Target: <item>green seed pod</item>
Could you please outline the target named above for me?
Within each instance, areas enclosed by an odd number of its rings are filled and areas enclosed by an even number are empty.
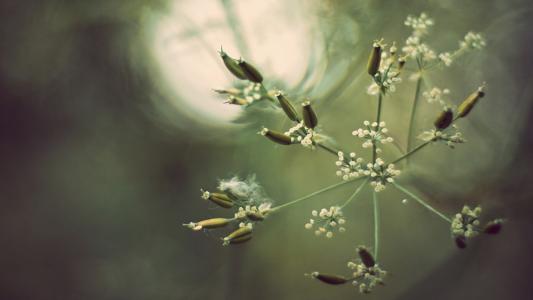
[[[447,109],[443,111],[442,111],[435,121],[434,124],[437,130],[443,130],[449,127],[451,124],[453,120],[453,113],[451,109]]]
[[[292,144],[292,138],[282,133],[270,130],[266,128],[263,128],[260,134],[266,137],[272,141],[279,144],[284,145],[288,145]]]
[[[501,231],[502,227],[503,220],[502,219],[498,219],[488,222],[484,228],[483,232],[487,234],[497,234]]]
[[[373,77],[376,73],[378,73],[381,61],[382,48],[380,43],[376,41],[373,45],[373,48],[369,57],[367,65],[367,73]]]
[[[347,283],[349,280],[343,276],[337,275],[326,274],[322,274],[318,272],[314,272],[310,274],[312,277],[317,279],[325,283],[333,285],[338,285]]]
[[[228,243],[233,244],[241,244],[246,242],[252,239],[252,235],[250,234],[237,238],[233,239]]]
[[[281,107],[286,114],[289,119],[296,122],[299,122],[299,119],[297,111],[287,98],[279,91],[275,94],[275,95],[279,102]]]
[[[223,238],[223,245],[227,245],[231,243],[233,242],[231,241],[237,241],[237,242],[242,240],[241,238],[247,237],[247,236],[251,235],[253,229],[248,226],[243,226],[234,231],[227,236]]]
[[[246,215],[247,218],[252,221],[262,221],[266,218],[265,217],[262,213],[256,212],[247,212]]]
[[[227,196],[226,194],[220,193],[210,193],[209,197],[208,199],[214,203],[224,208],[229,208],[233,207],[234,204],[232,199]]]
[[[367,247],[359,247],[355,250],[357,251],[362,262],[365,266],[369,268],[374,266],[375,265],[375,261],[372,255],[366,248]]]
[[[241,59],[238,62],[239,67],[242,69],[243,73],[247,79],[253,82],[260,83],[263,81],[263,78],[259,71],[253,66],[245,61]]]
[[[213,89],[213,91],[219,94],[232,95],[234,96],[239,94],[240,92],[240,90],[235,88],[230,88],[226,89]]]
[[[466,242],[466,238],[463,236],[458,236],[454,238],[456,246],[460,249],[465,249],[467,245]]]
[[[311,106],[310,102],[308,101],[307,101],[302,104],[303,108],[303,112],[302,113],[305,126],[309,128],[314,129],[316,126],[318,122],[317,117],[314,111]]]
[[[484,97],[485,94],[481,86],[478,90],[471,94],[462,102],[458,108],[457,113],[458,117],[461,118],[466,117],[470,112],[476,104],[480,98]]]
[[[224,52],[222,48],[219,52],[224,64],[229,71],[238,78],[241,79],[247,79],[247,78],[239,64],[237,60],[231,57],[225,52]]]

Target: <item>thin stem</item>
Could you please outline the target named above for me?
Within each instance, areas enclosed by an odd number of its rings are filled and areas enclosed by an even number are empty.
[[[373,198],[374,218],[374,256],[375,260],[378,260],[379,248],[379,236],[380,218],[377,194],[374,190],[373,194]]]
[[[328,191],[336,188],[343,185],[354,181],[358,179],[354,179],[354,180],[343,181],[326,187],[324,188],[302,197],[298,198],[294,200],[278,206],[271,209],[270,212],[274,212],[280,209],[297,203],[302,201],[313,197]]]
[[[451,219],[430,205],[414,194],[400,185],[396,183],[393,183],[394,186],[407,195],[414,199],[426,208],[440,217],[450,223],[452,222]]]
[[[408,153],[411,149],[412,142],[413,138],[414,124],[419,100],[420,96],[420,92],[422,84],[423,79],[421,73],[420,76],[417,81],[412,108],[409,119],[409,126],[407,138],[407,146],[406,150]]]
[[[426,146],[432,142],[430,140],[419,145],[418,146],[407,153],[401,156],[392,162],[393,163],[397,163],[407,158],[418,151]]]
[[[338,156],[338,154],[339,150],[336,150],[330,147],[320,143],[316,142],[316,145],[320,148],[336,156]]]
[[[378,99],[378,106],[377,110],[376,123],[378,123],[379,124],[381,119],[382,101],[383,96],[381,92],[379,92]],[[376,143],[377,142],[373,141],[372,146],[372,160],[373,164],[375,163],[377,156],[377,148]]]
[[[365,185],[368,181],[368,179],[366,179],[355,191],[347,200],[341,207],[342,208],[343,208],[349,204],[361,191]]]

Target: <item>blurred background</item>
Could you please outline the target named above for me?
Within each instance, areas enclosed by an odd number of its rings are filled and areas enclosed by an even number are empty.
[[[334,1],[231,0],[1,1],[0,6],[0,202],[0,299],[339,299],[361,297],[376,299],[528,299],[533,291],[530,282],[532,234],[533,192],[530,182],[533,141],[528,119],[532,118],[532,11],[527,0]],[[449,68],[429,74],[430,81],[452,90],[451,97],[456,104],[483,82],[487,82],[487,95],[470,116],[459,124],[469,142],[452,151],[443,145],[434,145],[420,153],[400,180],[450,216],[466,203],[483,205],[487,218],[502,217],[509,219],[500,236],[479,238],[460,252],[449,237],[449,225],[411,201],[402,205],[404,196],[389,188],[380,195],[382,211],[381,265],[391,273],[385,286],[366,296],[349,286],[326,286],[302,275],[314,271],[347,273],[346,262],[355,256],[355,245],[372,244],[372,207],[368,191],[346,209],[347,232],[331,240],[319,239],[303,228],[312,210],[343,202],[355,188],[346,186],[273,215],[257,228],[252,242],[234,247],[222,247],[217,234],[192,233],[180,224],[227,214],[200,199],[200,188],[214,190],[219,179],[254,174],[277,205],[337,182],[335,160],[328,153],[295,147],[278,147],[256,135],[262,124],[283,131],[289,126],[281,114],[262,111],[244,112],[240,107],[228,105],[210,89],[230,87],[234,82],[215,52],[222,46],[230,55],[244,57],[262,71],[270,88],[283,88],[294,100],[308,96],[315,101],[320,124],[343,148],[363,152],[350,133],[375,114],[375,100],[365,93],[370,81],[364,70],[372,39],[381,38],[402,42],[410,33],[402,24],[407,15],[426,12],[436,21],[428,42],[440,51],[453,50],[468,30],[481,32],[487,39],[487,49],[464,57]],[[394,136],[403,146],[414,84],[405,79],[395,94],[385,99],[384,118]],[[427,128],[439,109],[426,103],[421,106],[416,130]],[[384,156],[393,159],[397,153],[384,151]]]

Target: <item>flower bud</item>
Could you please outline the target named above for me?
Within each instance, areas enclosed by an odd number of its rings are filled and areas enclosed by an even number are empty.
[[[229,71],[238,78],[241,79],[247,79],[247,78],[244,72],[240,66],[237,60],[231,57],[224,52],[222,48],[219,52],[224,64]]]
[[[454,238],[456,246],[460,249],[462,249],[466,248],[467,244],[466,243],[466,238],[463,236],[458,236]]]
[[[307,101],[302,104],[303,108],[303,113],[302,113],[305,126],[309,128],[314,129],[316,126],[318,122],[317,117],[314,111],[311,106],[310,102],[308,101]]]
[[[381,61],[382,47],[379,41],[375,41],[373,44],[373,48],[369,57],[367,65],[367,71],[369,75],[373,76],[377,73],[378,73]]]
[[[251,239],[252,228],[249,226],[243,226],[234,231],[227,236],[223,238],[223,245],[227,245],[231,243],[235,243],[242,242],[249,240],[249,237],[247,240],[246,237],[250,236]]]
[[[274,142],[283,145],[288,145],[292,144],[292,139],[291,137],[279,132],[273,131],[266,128],[263,128],[260,133],[262,135]]]
[[[257,83],[261,83],[263,80],[263,78],[259,71],[256,68],[245,61],[241,59],[238,62],[238,66],[242,69],[243,73],[247,79],[253,82]]]
[[[484,228],[483,232],[487,234],[497,234],[501,231],[503,220],[501,219],[498,219],[488,222]]]
[[[187,224],[183,224],[183,226],[187,227],[195,231],[198,231],[202,229],[210,229],[223,227],[230,223],[231,219],[221,218],[214,218],[210,219],[204,220],[197,222],[192,222]]]
[[[443,130],[450,126],[453,120],[453,113],[451,109],[447,109],[441,112],[441,113],[435,121],[434,124],[437,130]]]
[[[459,106],[457,112],[459,118],[462,118],[467,116],[473,108],[480,98],[482,98],[485,94],[483,90],[483,87],[479,87],[478,90],[468,96]]]
[[[279,102],[281,107],[289,119],[293,121],[298,122],[299,120],[297,112],[294,107],[286,97],[285,97],[279,90],[275,95]]]
[[[312,277],[317,279],[325,283],[333,285],[338,285],[347,283],[349,280],[343,276],[326,274],[322,274],[318,272],[312,272],[311,275]]]
[[[356,251],[357,251],[362,262],[365,266],[369,268],[374,266],[375,265],[375,261],[372,255],[368,250],[366,247],[357,247]]]

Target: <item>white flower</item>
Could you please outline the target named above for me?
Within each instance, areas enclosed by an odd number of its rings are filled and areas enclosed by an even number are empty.
[[[478,33],[470,32],[469,31],[461,42],[460,40],[460,48],[462,49],[469,50],[473,50],[477,49],[479,50],[485,47],[486,46],[486,42],[482,35]]]
[[[413,31],[412,35],[418,37],[425,35],[428,33],[428,28],[434,25],[434,21],[428,17],[425,13],[421,13],[419,17],[414,17],[416,16],[409,15],[405,21],[404,24],[405,25],[412,28],[414,30]]]
[[[367,94],[374,96],[377,95],[380,91],[380,87],[374,82],[373,82],[368,86],[367,90]]]
[[[450,127],[453,129],[451,133],[441,131],[434,129],[422,132],[418,137],[420,139],[426,142],[436,142],[440,141],[444,143],[451,148],[454,149],[456,144],[465,143],[466,141],[458,130],[457,126],[455,124]]]
[[[386,126],[386,122],[380,122],[379,124],[374,121],[371,125],[369,121],[364,121],[365,128],[360,128],[352,132],[352,135],[364,139],[362,146],[364,148],[369,148],[373,146],[373,145],[384,144],[393,142],[393,138],[387,135],[388,129],[384,126]],[[379,153],[382,149],[377,148]]]
[[[357,258],[348,262],[347,267],[352,270],[352,274],[353,280],[352,282],[354,286],[358,286],[360,293],[370,293],[378,284],[382,285],[387,274],[385,270],[381,269],[379,265],[375,263],[367,266],[361,258]],[[359,253],[361,248],[365,249],[366,253],[369,253],[366,247],[358,247],[357,250]]]
[[[315,139],[318,134],[314,129],[309,128],[305,126],[303,121],[299,122],[299,123],[292,127],[286,132],[284,134],[293,138],[297,141],[303,146],[309,148],[314,149]]]
[[[437,87],[433,87],[431,90],[423,92],[422,96],[426,99],[428,103],[433,103],[437,102],[441,104],[444,107],[450,107],[444,99],[443,96],[448,95],[450,94],[450,90],[445,88],[446,89],[441,89]]]
[[[446,66],[450,66],[452,64],[453,60],[452,56],[449,52],[445,52],[440,54],[439,53],[438,59]]]
[[[343,214],[340,207],[336,206],[331,206],[329,209],[323,208],[319,211],[313,210],[311,214],[314,218],[312,218],[304,225],[305,229],[311,230],[316,224],[317,228],[314,235],[319,236],[323,235],[327,238],[333,238],[333,231],[345,232],[345,228],[339,225],[345,224],[345,219],[343,218]]]
[[[370,184],[374,189],[375,192],[379,192],[384,190],[387,184],[394,182],[394,177],[400,175],[401,171],[396,169],[395,168],[394,164],[389,164],[385,166],[385,162],[381,158],[377,158],[375,164],[369,163],[367,164],[366,168],[363,172],[365,175],[370,176]]]
[[[352,152],[349,154],[349,158],[344,156],[344,152],[338,152],[338,159],[336,162],[338,169],[336,173],[337,176],[342,177],[343,180],[347,180],[358,177],[363,171],[362,164],[364,160],[360,157],[356,157],[356,153]]]

